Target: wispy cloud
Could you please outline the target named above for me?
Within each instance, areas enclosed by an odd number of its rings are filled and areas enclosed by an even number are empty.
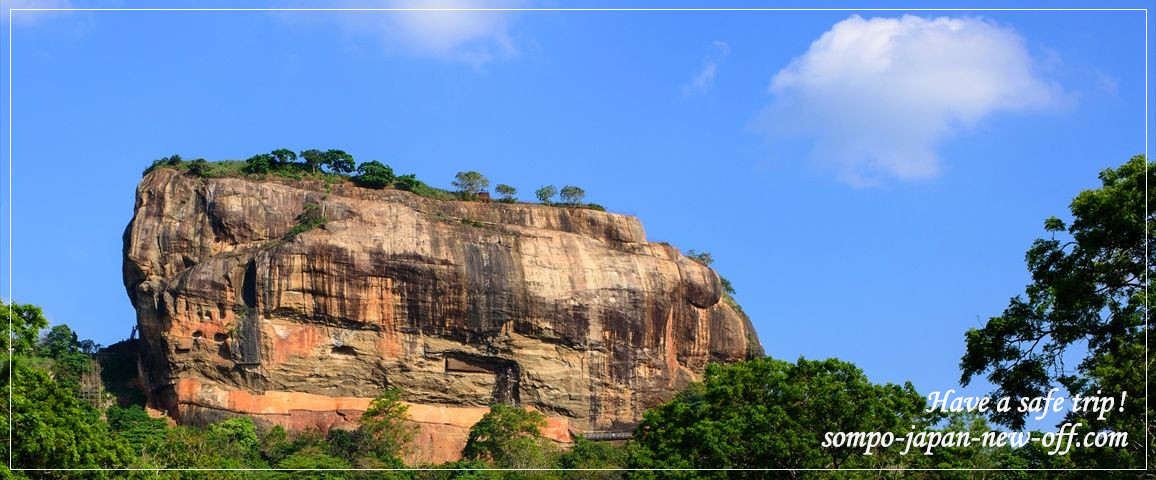
[[[521,6],[522,2],[515,0],[483,3],[476,0],[347,0],[330,6],[338,8],[443,9],[447,10],[367,11],[336,12],[332,15],[304,18],[298,15],[282,14],[277,16],[288,23],[295,24],[313,22],[318,18],[334,21],[340,29],[357,36],[371,38],[388,52],[463,63],[479,67],[495,61],[517,56],[519,51],[510,32],[518,12],[502,11],[450,10],[477,8],[505,8]]]
[[[0,22],[7,23],[9,19],[9,9],[54,9],[73,8],[73,4],[68,0],[5,0],[3,3],[3,9]],[[11,16],[13,24],[35,24],[47,18],[66,14],[70,12],[25,10],[21,11],[11,12]]]
[[[777,138],[798,137],[814,140],[813,158],[835,169],[844,181],[857,185],[873,184],[890,177],[908,181],[936,176],[941,170],[936,148],[943,140],[997,112],[1019,112],[1052,108],[1067,102],[1066,96],[1056,84],[1040,77],[1022,38],[1013,30],[979,18],[864,18],[853,16],[836,24],[812,44],[808,51],[777,73],[769,86],[776,99],[756,121],[756,127]]]
[[[1116,78],[1102,71],[1096,70],[1095,75],[1097,88],[1112,96],[1116,95],[1119,90],[1118,82]]]
[[[719,67],[730,54],[730,46],[725,42],[715,40],[712,44],[712,53],[704,62],[703,66],[688,84],[683,85],[681,93],[685,96],[690,96],[704,93],[712,87],[715,77]]]

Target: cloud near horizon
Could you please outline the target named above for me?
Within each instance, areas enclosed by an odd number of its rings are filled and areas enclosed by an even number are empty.
[[[856,15],[838,23],[812,43],[806,53],[794,59],[774,76],[769,89],[776,97],[755,121],[755,128],[777,138],[795,137],[813,140],[812,159],[836,170],[841,180],[854,185],[871,185],[888,178],[915,180],[938,176],[942,166],[935,149],[942,141],[995,113],[1035,111],[1059,107],[1066,99],[1058,85],[1039,77],[1023,39],[1013,30],[979,18],[924,18],[913,16],[864,19]]]

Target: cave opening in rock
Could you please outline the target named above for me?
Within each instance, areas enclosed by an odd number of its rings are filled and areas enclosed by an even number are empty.
[[[255,260],[250,260],[247,265],[244,276],[242,286],[242,297],[246,307],[251,309],[256,307],[256,300],[257,296],[256,291],[255,279],[256,275],[256,269]]]
[[[494,389],[492,395],[492,402],[497,403],[505,403],[515,405],[520,404],[520,367],[515,361],[497,357],[483,356],[460,352],[455,352],[445,355],[445,369],[447,373],[460,373],[486,375],[492,375],[494,379]]]

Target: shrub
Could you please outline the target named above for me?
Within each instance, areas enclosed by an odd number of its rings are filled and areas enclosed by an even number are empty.
[[[724,292],[729,295],[735,295],[736,292],[732,284],[729,280],[724,277],[719,276],[721,286]]]
[[[276,165],[277,161],[273,155],[269,154],[259,154],[253,156],[246,160],[246,164],[243,170],[245,173],[256,174],[262,174],[268,172]]]
[[[164,157],[155,160],[143,171],[142,176],[147,174],[156,169],[164,166],[171,167],[175,167],[181,164],[182,160],[180,156],[175,154],[168,157]]]
[[[352,181],[359,186],[379,189],[384,188],[394,182],[396,177],[391,167],[375,160],[363,163],[356,168],[358,174],[352,177]]]
[[[415,174],[408,174],[397,177],[394,184],[399,189],[412,192],[419,186],[424,184],[419,180],[417,180]]]
[[[694,249],[690,249],[684,254],[689,258],[705,266],[709,266],[714,262],[713,257],[711,253],[707,252],[698,252]]]
[[[198,176],[204,176],[204,175],[209,167],[209,163],[201,157],[197,159],[192,161],[189,165],[188,172],[193,175]]]
[[[288,241],[300,234],[321,226],[327,223],[328,219],[321,214],[319,205],[315,203],[306,203],[302,212],[297,218],[298,223],[288,232],[284,235],[283,240]]]

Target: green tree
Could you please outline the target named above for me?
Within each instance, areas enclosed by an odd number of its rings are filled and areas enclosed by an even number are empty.
[[[190,162],[188,167],[188,171],[191,175],[198,176],[203,176],[206,174],[209,167],[209,163],[203,158],[198,158]]]
[[[287,431],[280,425],[276,425],[271,429],[261,438],[260,449],[262,458],[274,465],[293,453],[294,449],[294,445],[289,439]]]
[[[0,345],[6,352],[10,347],[14,354],[18,355],[31,353],[36,347],[40,330],[46,327],[48,323],[41,309],[35,305],[11,303],[6,303],[0,298],[0,313],[4,318],[12,337],[10,342],[9,335],[0,335]]]
[[[509,185],[503,184],[498,184],[495,188],[496,193],[502,196],[501,201],[509,203],[514,203],[515,199],[514,197],[517,192],[516,188]]]
[[[205,429],[200,429],[182,426],[164,430],[164,435],[156,436],[146,441],[142,458],[147,464],[162,468],[264,468],[266,465],[248,463],[243,459],[232,456],[234,452],[225,445],[220,445],[218,440]],[[210,475],[190,475],[196,478],[247,478],[243,472],[217,472]]]
[[[300,156],[315,174],[319,168],[323,165],[326,159],[324,152],[316,149],[311,149],[300,152]]]
[[[374,399],[361,417],[358,431],[364,441],[362,451],[386,461],[403,457],[417,432],[416,425],[409,420],[408,405],[401,402],[401,389],[392,386]]]
[[[834,359],[815,361],[800,359],[794,364],[765,357],[726,366],[710,364],[701,383],[692,384],[672,401],[648,410],[634,434],[635,443],[629,454],[628,466],[632,468],[852,468],[865,462],[862,448],[822,447],[826,432],[895,432],[898,437],[904,435],[912,425],[925,426],[932,420],[923,413],[925,402],[909,383],[903,386],[872,384],[855,365]],[[681,478],[762,478],[763,471],[728,476],[718,472],[695,472]],[[635,472],[632,477],[653,478],[650,472]]]
[[[343,174],[347,174],[353,171],[355,164],[353,156],[341,150],[332,149],[325,151],[322,155],[323,157],[322,164],[328,168],[331,173]]]
[[[245,173],[258,174],[265,173],[273,169],[277,162],[274,156],[270,154],[259,154],[251,157],[246,160],[246,165],[242,168]]]
[[[351,178],[357,185],[370,188],[384,188],[392,183],[396,177],[395,176],[392,168],[375,160],[362,163],[357,167],[357,174]]]
[[[416,178],[415,174],[404,175],[398,176],[395,181],[395,185],[398,189],[412,192],[420,188],[424,183]]]
[[[1145,185],[1156,185],[1156,171],[1144,156],[1137,156],[1118,168],[1100,172],[1101,188],[1080,192],[1070,204],[1071,223],[1052,217],[1043,222],[1049,237],[1037,239],[1026,253],[1026,262],[1032,278],[1023,295],[1012,298],[1002,315],[990,318],[983,327],[966,332],[966,352],[961,361],[963,384],[984,373],[996,389],[991,396],[1031,397],[1044,395],[1057,383],[1073,394],[1095,395],[1097,391],[1119,398],[1121,392],[1129,392],[1123,411],[1112,412],[1105,420],[1072,415],[1065,421],[1079,421],[1093,429],[1129,432],[1129,448],[1110,452],[1087,448],[1074,455],[1091,455],[1087,462],[1116,462],[1111,468],[1143,465],[1145,456],[1153,455],[1152,446],[1131,439],[1145,438],[1145,429],[1153,431],[1153,423],[1145,424],[1144,417],[1156,418],[1156,412],[1144,409],[1145,367],[1152,368],[1151,358],[1145,359],[1144,313],[1148,307],[1146,266],[1156,264],[1156,250],[1144,250],[1156,228],[1152,199],[1156,199]],[[1014,410],[992,415],[993,420],[1016,429],[1023,427],[1025,414]],[[1074,369],[1064,363],[1071,351],[1083,356]]]
[[[52,359],[50,370],[54,378],[59,385],[74,391],[79,391],[82,377],[86,374],[93,372],[95,367],[92,358],[81,350],[81,343],[75,333],[67,325],[61,324],[53,327],[40,338],[36,350],[36,354]],[[91,340],[85,343],[92,344]]]
[[[297,161],[297,154],[291,150],[282,148],[273,151],[269,154],[272,160],[271,166],[277,167],[294,163]]]
[[[250,417],[244,416],[229,419],[209,425],[206,430],[210,438],[220,451],[228,454],[232,457],[242,459],[251,464],[260,457],[260,442],[256,433],[255,425]]]
[[[79,352],[79,343],[78,336],[65,324],[53,326],[40,340],[37,351],[42,355],[54,358],[59,358],[71,354]]]
[[[547,425],[544,415],[515,406],[499,403],[492,406],[489,412],[471,428],[463,454],[466,459],[475,460],[487,460],[502,468],[542,468],[548,463],[549,447],[539,431]]]
[[[694,249],[689,249],[685,255],[689,258],[698,262],[706,266],[712,265],[714,261],[712,253],[706,252],[698,252]]]
[[[107,426],[90,406],[75,397],[73,392],[61,386],[44,372],[24,366],[22,362],[17,362],[12,372],[11,399],[13,465],[19,468],[117,468],[126,466],[133,458],[132,450],[122,438],[111,434]],[[0,412],[0,429],[9,430],[7,412]],[[0,408],[7,409],[7,404]]]
[[[324,480],[349,478],[349,472],[337,470],[327,471],[323,469],[349,469],[353,467],[343,459],[329,455],[322,449],[316,446],[309,446],[291,454],[283,460],[276,464],[276,468],[289,469],[295,469],[299,471],[285,472],[277,472],[274,478],[281,479],[311,479]],[[312,471],[309,469],[321,469]]]
[[[561,454],[558,459],[558,467],[566,469],[609,469],[624,468],[626,461],[625,449],[611,443],[592,441],[578,435],[569,450]],[[600,472],[590,471],[586,472],[571,472],[566,478],[604,479],[621,478],[621,472],[609,471]]]
[[[535,195],[541,203],[548,205],[552,203],[552,200],[558,193],[557,189],[552,185],[547,185],[542,187],[535,191]]]
[[[562,203],[573,205],[577,205],[581,204],[585,194],[584,190],[576,186],[570,185],[565,185],[560,191],[560,196]]]
[[[489,186],[489,180],[484,176],[478,172],[474,171],[459,172],[455,175],[455,179],[452,183],[458,190],[463,199],[473,199]]]
[[[161,418],[154,418],[148,415],[140,405],[132,405],[126,408],[113,405],[107,409],[106,416],[109,427],[112,431],[119,433],[128,443],[135,455],[140,455],[143,451],[145,444],[153,439],[164,435],[166,427],[166,421]]]
[[[179,155],[173,155],[169,157],[164,157],[154,160],[149,167],[144,170],[142,174],[146,175],[157,168],[164,166],[178,166],[183,161]]]
[[[29,354],[35,349],[40,330],[47,327],[48,323],[41,309],[37,306],[28,304],[6,303],[0,298],[0,313],[3,317],[12,336],[11,343],[8,335],[0,335],[0,346],[6,352],[10,347],[15,355]]]

